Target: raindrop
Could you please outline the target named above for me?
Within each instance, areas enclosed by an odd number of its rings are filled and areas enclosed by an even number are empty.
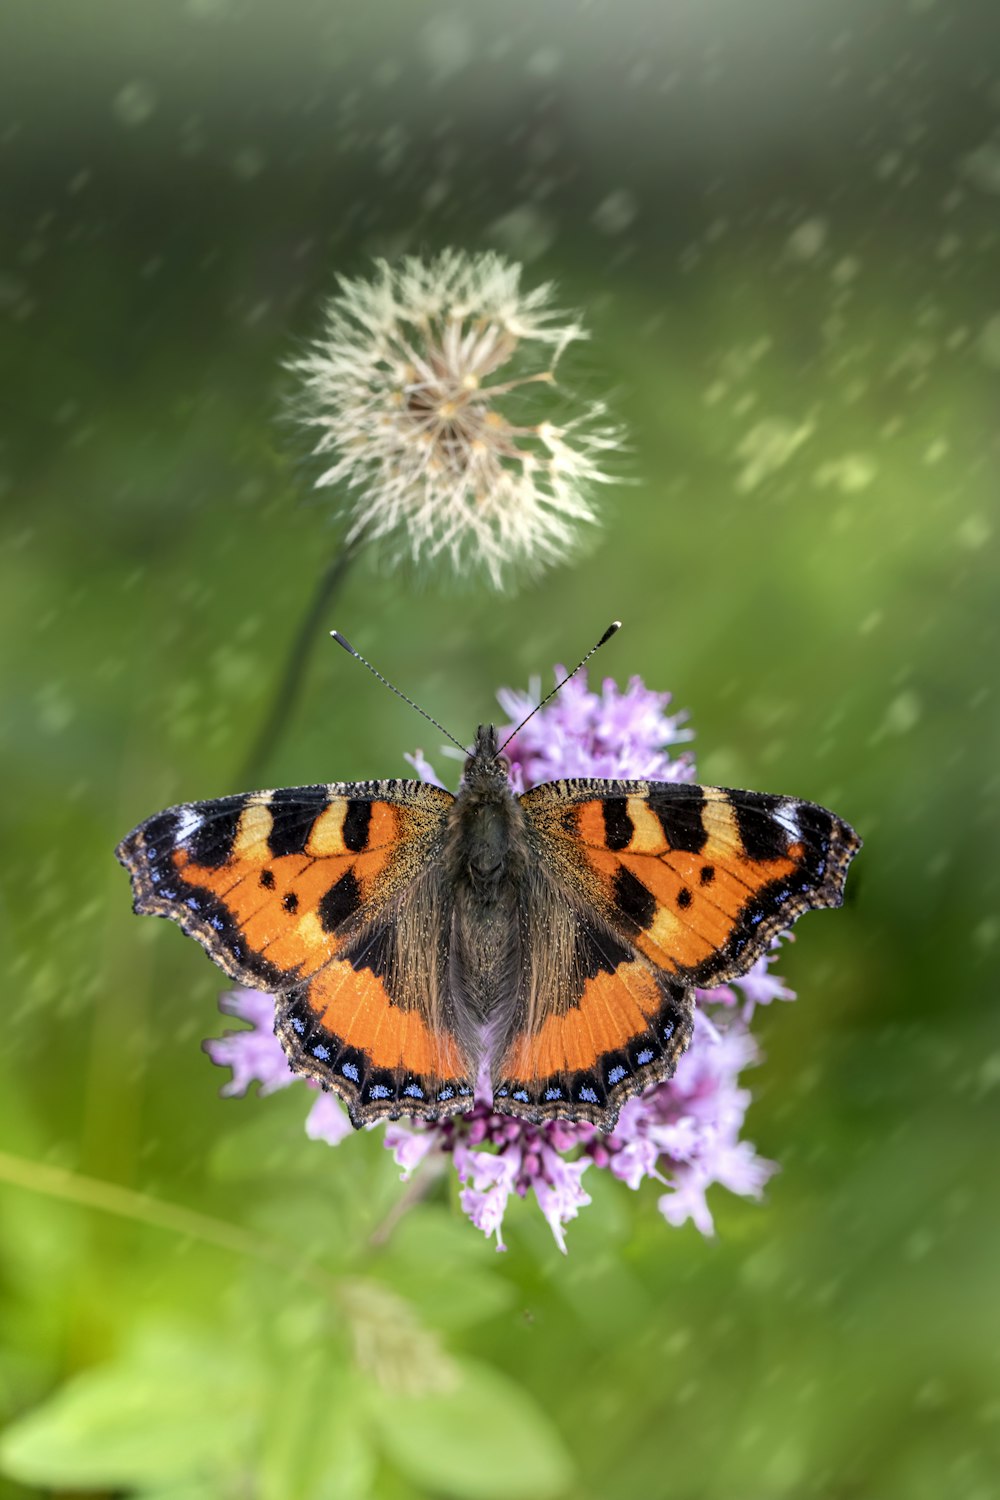
[[[973,513],[962,520],[958,526],[956,535],[960,544],[971,551],[981,550],[990,540],[993,530],[987,517],[980,513]]]
[[[524,203],[496,219],[490,227],[490,236],[502,250],[525,264],[543,256],[554,242],[556,237],[555,228],[550,218],[533,204]]]
[[[985,364],[991,368],[1000,370],[1000,314],[996,314],[989,319],[983,327],[979,336],[978,343],[979,354]]]
[[[236,176],[245,181],[249,181],[260,175],[266,164],[266,159],[261,151],[254,147],[248,146],[237,151],[233,158],[232,163],[233,170]]]
[[[1000,195],[1000,144],[988,140],[963,159],[962,166],[963,175],[976,187],[985,193]]]
[[[526,66],[528,74],[538,78],[548,78],[553,76],[559,71],[562,61],[561,54],[554,47],[544,47],[539,49],[528,59]]]
[[[869,487],[873,482],[877,473],[876,465],[870,456],[862,453],[850,453],[819,466],[814,476],[816,484],[822,487],[831,486],[836,488],[843,494],[857,493]]]
[[[465,19],[457,14],[435,16],[424,26],[420,39],[421,50],[436,79],[442,81],[459,73],[469,65],[474,53],[472,32]]]
[[[609,194],[597,207],[592,216],[592,221],[601,232],[610,235],[617,235],[628,229],[635,220],[637,212],[637,204],[633,194],[626,189],[620,189]]]
[[[737,488],[746,494],[757,488],[763,481],[786,465],[797,451],[812,435],[814,425],[808,422],[797,425],[784,418],[774,417],[756,424],[744,437],[737,449],[738,457],[745,462],[737,481]]]
[[[827,240],[828,229],[827,222],[817,216],[806,220],[796,227],[789,236],[785,247],[788,258],[801,262],[812,261],[824,248]]]
[[[888,706],[884,722],[884,729],[890,733],[904,734],[914,730],[922,715],[922,705],[916,693],[911,690],[904,690]]]
[[[142,125],[152,116],[158,106],[158,99],[155,89],[147,80],[135,79],[126,84],[119,90],[112,103],[113,112],[120,123],[130,128]]]

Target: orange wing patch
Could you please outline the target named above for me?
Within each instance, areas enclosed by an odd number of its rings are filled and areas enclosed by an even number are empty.
[[[645,1031],[662,1004],[662,997],[653,975],[642,964],[621,964],[613,974],[601,973],[586,982],[578,1003],[561,1014],[549,1014],[534,1034],[523,1033],[517,1038],[500,1067],[504,1074],[535,1081],[550,1074],[591,1068],[597,1058],[626,1044],[633,1036]]]
[[[356,1127],[379,1118],[415,1115],[433,1118],[471,1107],[473,1093],[467,1064],[455,1039],[440,1025],[434,1025],[415,1004],[398,1004],[389,993],[384,976],[354,960],[331,961],[308,981],[287,991],[280,999],[276,1029],[294,1070],[334,1090],[345,1102]]]
[[[337,954],[353,927],[382,910],[416,866],[412,850],[433,834],[450,799],[444,792],[397,801],[387,797],[337,795],[338,789],[318,786],[226,798],[170,809],[141,825],[119,846],[119,856],[132,874],[137,908],[173,918],[199,941],[227,973],[242,982],[273,991],[316,971]],[[413,783],[372,784],[389,792]]]
[[[426,1079],[453,1078],[464,1071],[464,1065],[453,1039],[438,1029],[432,1028],[415,1008],[405,1008],[392,1002],[382,979],[370,969],[355,969],[350,963],[336,962],[327,965],[307,987],[307,1003],[323,1030],[338,1038],[350,1037],[353,1046],[363,1051],[373,1066],[380,1069],[403,1070]]]
[[[230,854],[217,866],[202,864],[184,846],[173,850],[172,861],[179,879],[197,892],[209,892],[226,909],[246,948],[291,979],[314,972],[335,955],[343,940],[343,929],[365,906],[377,901],[380,881],[391,859],[401,830],[398,810],[384,803],[372,806],[372,839],[359,851],[346,848],[342,827],[351,803],[339,797],[319,815],[305,839],[303,851],[276,855],[269,841],[274,822],[266,802],[250,802],[240,815]]]
[[[611,972],[602,972],[584,981],[578,1002],[561,1014],[550,1014],[536,1031],[516,1033],[500,1067],[500,1080],[494,1089],[494,1109],[536,1122],[548,1118],[594,1121],[606,1129],[612,1126],[623,1101],[658,1079],[670,1076],[694,1029],[691,991],[662,983],[642,959],[620,962]]]

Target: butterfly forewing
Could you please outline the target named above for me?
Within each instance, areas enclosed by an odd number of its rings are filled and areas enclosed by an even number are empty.
[[[807,909],[840,905],[847,869],[861,842],[851,828],[826,809],[801,799],[682,783],[566,781],[537,787],[521,800],[540,819],[564,868],[574,863],[611,925],[663,970],[685,983],[707,986],[744,974],[775,937]]]
[[[276,996],[276,1029],[296,1070],[335,1090],[347,1103],[355,1123],[401,1114],[447,1114],[469,1105],[469,1065],[451,1031],[446,981],[448,924],[443,911],[432,941],[420,946],[397,941],[416,902],[423,910],[433,899],[426,886],[452,796],[442,789],[414,781],[389,781],[316,786],[248,794],[175,807],[144,822],[120,844],[117,855],[132,875],[135,910],[169,917],[198,940],[230,976]]]

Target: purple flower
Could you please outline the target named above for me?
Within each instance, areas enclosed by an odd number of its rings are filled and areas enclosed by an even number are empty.
[[[713,1233],[713,1223],[704,1192],[715,1181],[742,1196],[758,1197],[775,1167],[756,1156],[753,1146],[739,1138],[751,1094],[739,1085],[739,1073],[757,1060],[757,1049],[741,1016],[731,1016],[720,1029],[701,1008],[695,1014],[695,1034],[690,1048],[680,1059],[672,1079],[625,1103],[614,1131],[598,1149],[607,1154],[609,1170],[635,1190],[646,1176],[659,1181],[670,1189],[659,1200],[660,1211],[670,1224],[678,1225],[691,1218],[704,1235]]]
[[[311,1088],[317,1087],[308,1080],[303,1080],[289,1067],[284,1051],[274,1033],[274,1000],[271,995],[241,986],[221,994],[219,1002],[220,1011],[250,1023],[250,1029],[226,1033],[222,1037],[205,1041],[203,1047],[215,1064],[232,1069],[232,1079],[221,1089],[224,1096],[244,1095],[254,1081],[258,1084],[261,1097],[301,1081]],[[306,1120],[306,1133],[312,1139],[321,1139],[334,1146],[353,1131],[347,1112],[333,1095],[320,1092]]]
[[[224,1013],[250,1023],[250,1029],[226,1033],[220,1038],[206,1040],[202,1047],[216,1065],[231,1068],[233,1078],[221,1089],[224,1096],[244,1095],[252,1083],[257,1082],[262,1096],[286,1087],[297,1081],[297,1076],[289,1066],[283,1050],[274,1033],[274,1001],[271,995],[243,987],[238,987],[219,996],[219,1008]]]
[[[740,1075],[759,1058],[749,1027],[757,1006],[795,997],[769,969],[772,955],[766,955],[731,986],[696,992],[695,1034],[672,1079],[625,1103],[613,1133],[605,1137],[592,1125],[552,1121],[538,1126],[493,1113],[487,1102],[435,1125],[419,1120],[386,1124],[382,1138],[406,1180],[430,1158],[452,1161],[461,1186],[460,1203],[473,1224],[503,1249],[502,1226],[511,1196],[533,1197],[564,1253],[565,1227],[591,1200],[581,1181],[589,1169],[607,1170],[634,1191],[650,1178],[662,1189],[657,1203],[665,1222],[677,1227],[690,1220],[703,1235],[715,1232],[706,1192],[716,1183],[741,1196],[759,1198],[774,1168],[741,1135],[751,1096]],[[687,750],[671,757],[667,749],[692,739],[683,713],[669,713],[670,694],[651,692],[635,677],[623,692],[609,679],[595,692],[580,672],[513,737],[507,749],[514,787],[521,790],[546,780],[575,776],[691,780],[694,762]],[[296,1081],[273,1034],[273,997],[239,988],[221,997],[221,1009],[250,1023],[250,1028],[204,1044],[214,1063],[232,1068],[233,1076],[222,1092],[241,1095],[256,1080],[263,1095]],[[332,1094],[319,1094],[305,1123],[309,1136],[335,1145],[353,1132],[345,1111]],[[500,742],[539,701],[540,685],[533,682],[531,695],[504,689],[497,697],[512,722]],[[420,750],[407,758],[423,779],[442,784]]]
[[[305,1126],[306,1132],[310,1139],[323,1141],[332,1146],[338,1145],[346,1137],[353,1133],[353,1128],[346,1110],[335,1096],[326,1092],[320,1092],[306,1119]]]
[[[673,781],[690,780],[694,775],[693,760],[685,753],[671,760],[666,747],[693,739],[693,731],[682,727],[686,713],[666,714],[671,694],[652,692],[635,676],[623,694],[611,678],[604,681],[601,694],[589,690],[584,673],[579,673],[563,687],[555,699],[517,731],[505,752],[511,763],[511,778],[518,791],[544,781],[571,776],[618,778],[647,778]],[[497,695],[511,722],[501,733],[501,741],[535,709],[540,697],[540,684],[534,682],[528,695],[506,688]],[[566,675],[563,668],[556,667],[556,680]]]
[[[757,1005],[769,1005],[773,999],[789,1001],[796,998],[794,992],[788,989],[778,977],[767,972],[771,956],[763,954],[746,974],[732,982],[740,988],[745,998],[744,1017],[749,1022]],[[789,934],[789,941],[794,939]]]
[[[499,1229],[511,1192],[524,1198],[532,1190],[561,1250],[566,1252],[562,1228],[590,1201],[579,1181],[591,1162],[585,1155],[569,1161],[565,1153],[573,1152],[598,1134],[592,1126],[558,1122],[537,1126],[492,1113],[488,1105],[480,1103],[471,1111],[434,1127],[418,1121],[399,1133],[421,1141],[431,1137],[437,1150],[451,1153],[463,1189],[459,1200],[472,1222],[488,1236],[496,1234],[497,1249],[505,1249]],[[402,1164],[398,1146],[395,1159]]]

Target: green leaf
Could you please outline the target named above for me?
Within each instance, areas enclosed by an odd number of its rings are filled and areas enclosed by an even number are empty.
[[[462,1500],[547,1500],[564,1492],[572,1478],[572,1465],[557,1431],[532,1396],[499,1372],[475,1362],[458,1363],[458,1383],[453,1390],[373,1401],[373,1413],[386,1455],[408,1478],[438,1493]]]
[[[368,1500],[376,1467],[370,1423],[358,1376],[344,1358],[342,1347],[327,1342],[322,1350],[305,1350],[285,1372],[279,1388],[272,1385],[264,1429],[259,1438],[259,1459],[255,1467],[255,1493],[263,1500],[354,1500]]]
[[[140,1345],[117,1362],[77,1375],[37,1409],[10,1425],[0,1443],[0,1472],[23,1483],[63,1488],[112,1488],[139,1487],[199,1479],[218,1469],[233,1452],[245,1447],[254,1423],[252,1373],[235,1351],[231,1356],[200,1338],[174,1331],[147,1333]]]

